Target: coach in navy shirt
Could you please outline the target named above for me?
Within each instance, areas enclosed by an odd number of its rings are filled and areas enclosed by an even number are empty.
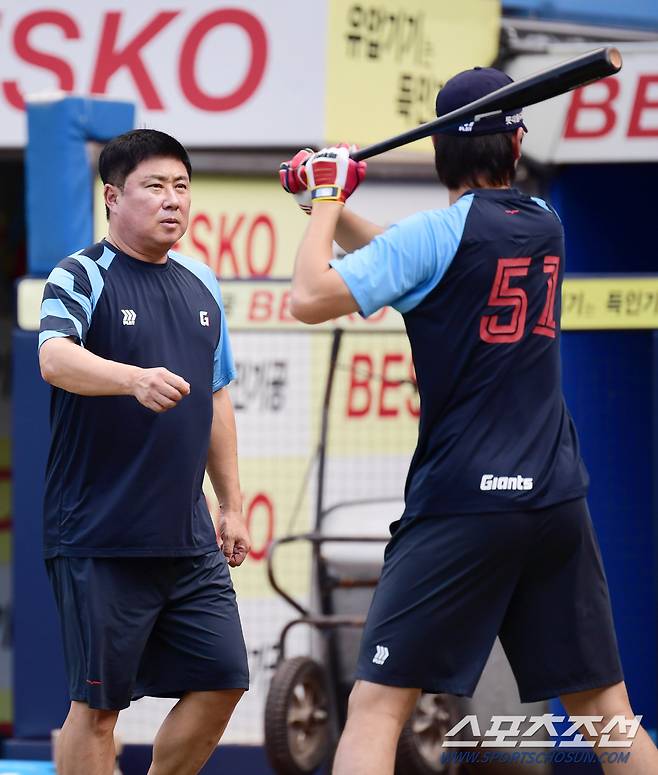
[[[53,386],[51,402],[52,439],[47,467],[44,509],[44,549],[61,621],[72,705],[57,744],[57,769],[63,775],[110,775],[114,765],[113,731],[119,711],[141,695],[180,698],[156,737],[150,775],[195,775],[209,757],[248,681],[246,652],[228,567],[241,565],[251,547],[241,506],[234,413],[226,386],[236,376],[218,281],[208,267],[170,250],[186,231],[189,216],[191,165],[185,149],[174,138],[154,130],[135,130],[110,141],[98,161],[109,224],[107,239],[64,258],[49,275],[42,302],[39,355],[42,377]],[[217,535],[202,487],[206,467],[221,506]]]
[[[520,109],[454,126],[434,138],[437,173],[449,191],[450,207],[415,214],[384,231],[342,207],[365,174],[365,164],[351,160],[346,147],[327,148],[315,154],[303,151],[281,166],[281,183],[312,216],[297,255],[292,292],[292,314],[310,324],[358,311],[365,317],[389,304],[402,314],[411,346],[421,402],[418,440],[407,478],[404,514],[392,525],[382,573],[365,626],[346,726],[333,764],[336,775],[392,775],[398,737],[422,690],[472,696],[497,634],[507,654],[524,702],[560,697],[571,715],[603,716],[624,716],[630,721],[612,737],[627,745],[634,736],[632,755],[623,768],[627,775],[658,772],[658,752],[634,719],[623,680],[605,577],[585,498],[589,479],[580,456],[576,431],[561,391],[559,339],[564,242],[560,219],[547,203],[511,188],[525,130]],[[437,96],[437,115],[443,115],[511,82],[508,76],[493,68],[474,68],[450,79]],[[332,260],[333,239],[348,252],[342,260]],[[617,765],[603,764],[609,774]]]

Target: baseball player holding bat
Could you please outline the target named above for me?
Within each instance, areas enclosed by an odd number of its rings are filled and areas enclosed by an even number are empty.
[[[570,716],[600,716],[595,743],[606,728],[619,750],[633,751],[627,763],[602,763],[605,773],[658,774],[658,752],[634,716],[623,679],[605,576],[586,501],[588,476],[579,452],[577,433],[562,394],[560,370],[560,315],[565,241],[561,221],[551,206],[512,187],[526,129],[519,109],[448,128],[433,136],[437,175],[449,191],[449,208],[417,213],[385,230],[343,207],[366,173],[365,162],[352,160],[347,146],[300,152],[281,166],[281,183],[311,215],[297,254],[292,287],[292,313],[309,325],[357,311],[366,317],[388,304],[402,313],[414,359],[421,405],[418,441],[406,481],[404,514],[392,524],[382,574],[366,621],[346,725],[335,758],[335,775],[392,775],[398,737],[422,690],[472,696],[496,636],[500,636],[524,702],[560,697]],[[437,96],[437,117],[449,113],[511,82],[509,76],[492,68],[475,68],[452,77]],[[343,259],[332,259],[333,239],[348,253]]]

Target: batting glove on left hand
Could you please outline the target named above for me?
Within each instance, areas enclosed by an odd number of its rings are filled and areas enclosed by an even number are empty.
[[[311,192],[308,188],[307,184],[308,182],[305,167],[305,162],[313,155],[314,151],[308,147],[299,151],[289,160],[281,163],[279,170],[279,175],[281,184],[285,191],[293,195],[301,209],[309,216],[311,212]]]

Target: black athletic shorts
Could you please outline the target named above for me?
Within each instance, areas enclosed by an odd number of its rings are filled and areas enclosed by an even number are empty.
[[[521,701],[529,702],[608,685],[623,680],[605,575],[597,542],[584,498],[537,510],[525,512],[476,514],[402,519],[391,526],[392,538],[386,548],[384,568],[369,611],[355,677],[375,683],[471,697],[498,634],[517,680]]]
[[[225,557],[219,551],[196,557],[120,558],[57,557],[46,561],[60,617],[71,699],[87,703],[92,708],[118,710],[129,706],[131,700],[146,696],[177,698],[188,692],[227,689],[247,689],[249,681],[246,651],[234,593]]]

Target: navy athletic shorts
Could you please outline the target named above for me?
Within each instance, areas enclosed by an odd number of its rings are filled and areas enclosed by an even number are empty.
[[[146,696],[177,698],[188,692],[248,688],[249,680],[246,651],[234,593],[225,556],[219,551],[196,557],[113,557],[58,557],[45,561],[54,591],[61,623],[67,672],[71,699],[87,703],[92,708],[117,710],[128,707],[131,700]]]
[[[429,692],[471,696],[477,684],[497,635],[499,635],[515,676],[522,702],[536,701],[616,683],[623,680],[605,575],[597,542],[584,498],[538,510],[512,513],[469,514],[403,519],[391,525],[392,538],[386,548],[384,567],[367,618],[357,668],[356,678],[384,685],[423,689]]]

